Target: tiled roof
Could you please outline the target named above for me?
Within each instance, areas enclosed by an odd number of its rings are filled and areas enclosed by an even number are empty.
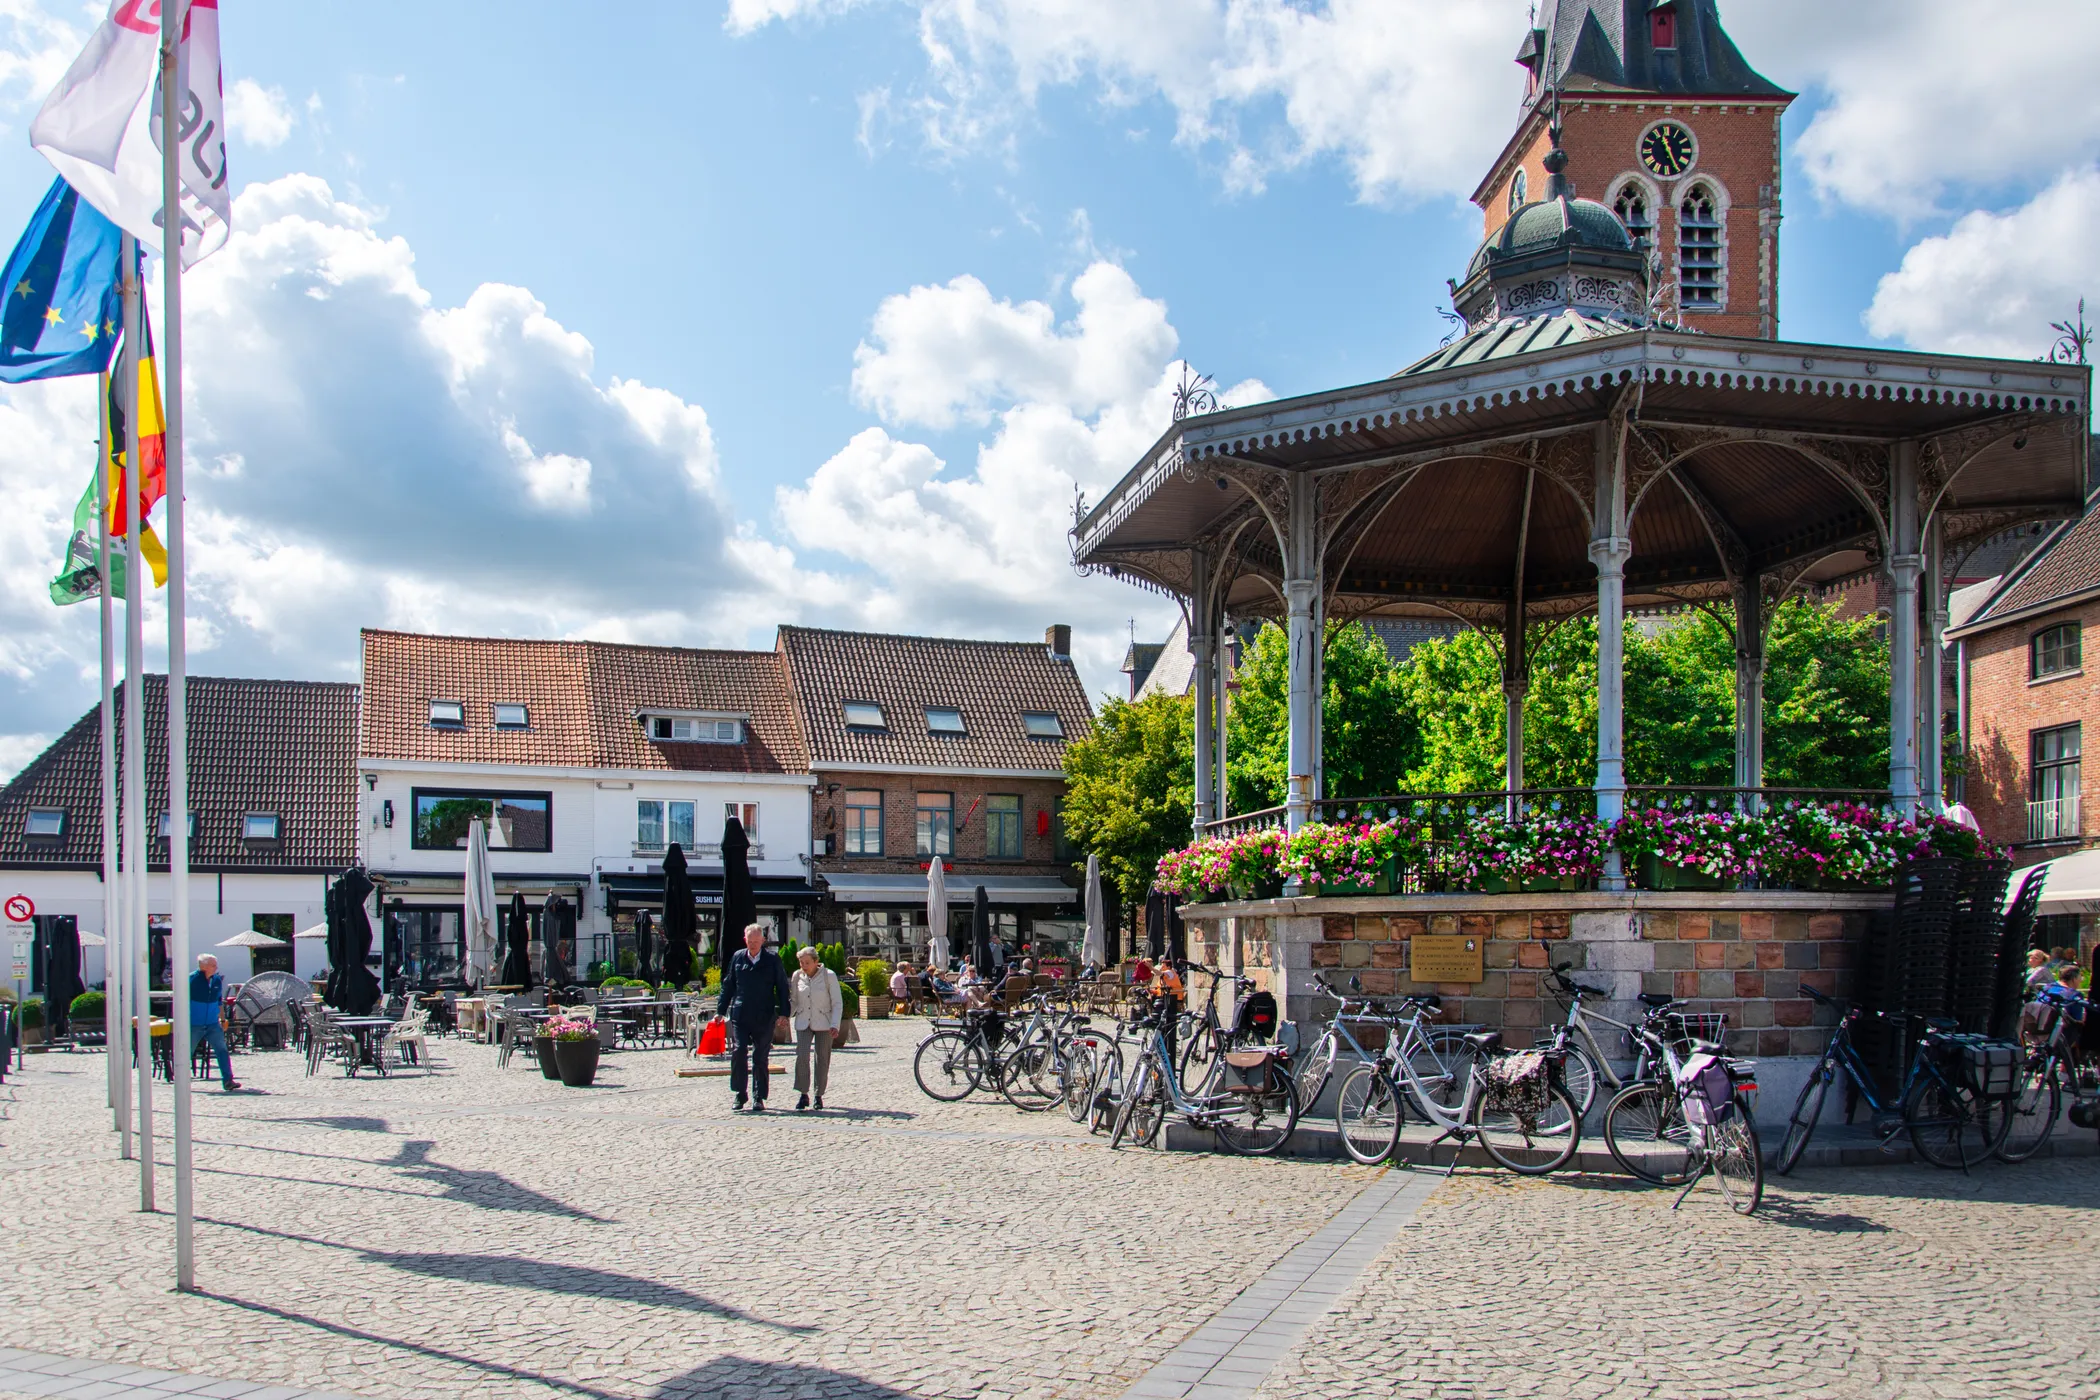
[[[936,770],[1061,771],[1065,741],[1028,736],[1023,728],[1022,712],[1046,712],[1058,716],[1066,739],[1079,738],[1091,729],[1092,710],[1070,657],[1053,657],[1044,642],[991,642],[782,627],[778,635],[815,763],[831,767],[875,765]],[[882,706],[884,729],[848,728],[843,717],[847,701],[873,702]],[[958,736],[929,733],[925,712],[930,706],[960,709],[967,733]]]
[[[340,871],[356,861],[355,750],[357,686],[341,683],[192,677],[187,682],[190,803],[198,818],[190,849],[193,870]],[[101,861],[99,710],[91,710],[0,792],[0,865],[18,868],[98,868]],[[168,845],[158,838],[160,815],[166,808],[166,677],[152,674],[143,680],[149,868],[165,869]],[[24,823],[31,808],[66,811],[64,835],[56,840],[26,837]],[[253,844],[241,836],[244,815],[271,812],[279,817],[280,840]],[[115,705],[121,783],[123,696],[120,688]]]
[[[2100,589],[2100,511],[2090,507],[2081,519],[2058,526],[2021,568],[2016,569],[1989,604],[1965,625],[1971,629],[1987,626],[1994,621],[2040,608],[2059,600]]]
[[[807,771],[807,753],[780,657],[774,652],[721,651],[577,641],[542,641],[455,637],[368,630],[363,633],[364,704],[358,754],[363,758],[595,768],[776,773]],[[740,744],[655,742],[648,738],[637,711],[709,711],[748,717]],[[428,706],[432,699],[460,701],[465,705],[465,726],[449,729],[431,725]],[[497,730],[492,707],[501,702],[527,706],[527,729]]]

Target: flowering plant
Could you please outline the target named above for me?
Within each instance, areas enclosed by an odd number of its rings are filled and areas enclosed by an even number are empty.
[[[1281,879],[1281,863],[1286,837],[1279,828],[1267,828],[1225,837],[1207,838],[1161,857],[1155,880],[1162,889],[1187,896],[1221,893],[1234,884],[1260,885]]]
[[[1419,825],[1409,818],[1396,816],[1380,822],[1311,823],[1289,837],[1280,860],[1280,873],[1287,879],[1295,879],[1313,887],[1372,883],[1390,861],[1418,859],[1422,843]]]
[[[1619,851],[1632,858],[1651,854],[1664,863],[1718,878],[1745,879],[1758,874],[1772,838],[1771,824],[1763,815],[1734,811],[1678,811],[1658,806],[1630,811],[1617,825],[1613,838]]]
[[[1533,813],[1513,823],[1498,811],[1470,818],[1457,829],[1446,850],[1447,870],[1458,889],[1477,889],[1493,879],[1518,884],[1536,880],[1594,879],[1603,865],[1610,829],[1586,813],[1555,814]]]
[[[597,1038],[597,1031],[592,1022],[578,1018],[556,1016],[549,1019],[543,1026],[543,1033],[557,1041],[574,1041],[593,1040]]]

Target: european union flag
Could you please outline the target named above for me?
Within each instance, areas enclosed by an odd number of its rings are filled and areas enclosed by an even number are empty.
[[[0,274],[0,291],[5,297],[5,309],[0,314],[0,383],[106,372],[121,328],[119,276],[121,230],[61,179],[56,180]]]

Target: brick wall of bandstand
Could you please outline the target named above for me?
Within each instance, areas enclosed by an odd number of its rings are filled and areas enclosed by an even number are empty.
[[[1638,993],[1662,991],[1689,1000],[1690,1010],[1726,1013],[1730,1053],[1763,1058],[1816,1055],[1826,1041],[1832,1016],[1803,993],[1803,986],[1845,999],[1852,996],[1870,920],[1889,905],[1888,895],[1766,892],[1682,893],[1631,892],[1534,895],[1428,895],[1333,899],[1291,899],[1184,907],[1192,959],[1248,974],[1273,993],[1308,1042],[1334,1009],[1310,984],[1316,971],[1343,985],[1353,973],[1368,994],[1436,993],[1448,1019],[1498,1028],[1512,1047],[1522,1047],[1564,1012],[1548,991],[1546,969],[1569,962],[1580,980],[1607,988],[1612,1000],[1595,1008],[1620,1021],[1638,1020]],[[1418,982],[1411,977],[1411,940],[1422,934],[1466,934],[1483,939],[1483,979],[1479,984]],[[1618,1053],[1614,1040],[1599,1036],[1608,1052]]]

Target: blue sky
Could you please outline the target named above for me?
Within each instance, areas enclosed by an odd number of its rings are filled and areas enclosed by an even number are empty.
[[[1164,632],[1172,605],[1062,565],[1073,484],[1099,495],[1164,423],[1170,365],[1183,355],[1246,398],[1386,375],[1437,343],[1444,278],[1462,268],[1480,225],[1462,195],[1517,116],[1516,0],[1125,0],[741,0],[702,4],[226,3],[237,242],[198,269],[193,306],[197,544],[193,669],[219,674],[354,675],[357,626],[605,636],[709,645],[765,645],[779,620],[1007,637],[1074,622],[1090,679],[1107,686],[1127,631]],[[2090,276],[2100,110],[2081,71],[2100,43],[2090,3],[1860,0],[1835,17],[1805,0],[1731,1],[1722,12],[1754,65],[1805,94],[1788,118],[1782,312],[1787,337],[2037,355]],[[0,477],[20,508],[0,524],[0,773],[17,766],[93,701],[93,610],[53,610],[42,592],[87,465],[85,397],[67,385],[0,391]],[[51,176],[26,139],[27,119],[101,11],[62,0],[0,0],[0,229],[25,223]],[[2006,28],[2061,42],[2011,43]]]

